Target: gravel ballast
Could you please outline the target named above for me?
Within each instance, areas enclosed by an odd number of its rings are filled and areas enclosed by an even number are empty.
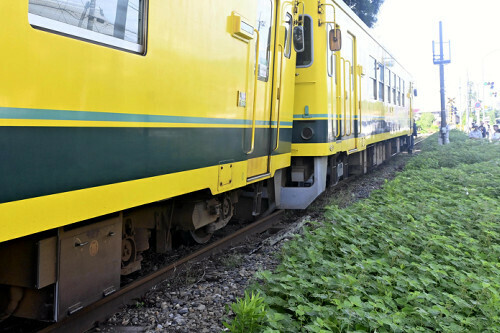
[[[401,154],[377,168],[370,174],[346,182],[329,189],[307,210],[299,212],[286,212],[284,220],[280,226],[281,230],[275,234],[265,233],[260,236],[249,239],[246,243],[199,263],[194,263],[185,271],[177,272],[176,276],[158,285],[135,303],[126,307],[120,312],[116,313],[91,332],[193,332],[204,333],[224,331],[223,321],[227,321],[230,316],[226,308],[239,297],[244,296],[244,291],[253,280],[254,274],[260,270],[272,270],[278,264],[277,255],[283,243],[295,233],[300,231],[304,223],[322,216],[323,207],[327,204],[332,203],[344,207],[369,195],[372,190],[379,188],[398,171],[402,169],[410,157],[406,154]]]

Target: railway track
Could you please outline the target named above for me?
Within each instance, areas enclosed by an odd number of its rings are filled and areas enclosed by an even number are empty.
[[[423,136],[419,137],[418,139],[415,139],[415,141],[414,145],[416,145],[424,141],[427,137],[428,136],[421,137]]]
[[[263,232],[270,228],[279,221],[283,210],[278,210],[270,215],[255,222],[221,239],[214,242],[175,262],[125,286],[117,292],[85,308],[60,322],[54,324],[37,331],[41,333],[58,332],[82,332],[92,328],[98,322],[103,320],[121,307],[140,297],[156,285],[173,275],[175,271],[182,270],[186,264],[206,258],[227,248],[243,242],[248,237]]]

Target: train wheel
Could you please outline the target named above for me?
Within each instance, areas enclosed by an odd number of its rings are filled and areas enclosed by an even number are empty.
[[[126,266],[131,260],[132,259],[133,261],[133,256],[135,253],[135,246],[133,240],[129,238],[127,238],[122,241],[122,261],[125,265]]]
[[[207,233],[206,228],[202,228],[192,231],[189,232],[191,237],[194,241],[195,242],[199,244],[204,244],[208,242],[213,234],[212,232],[208,232]]]

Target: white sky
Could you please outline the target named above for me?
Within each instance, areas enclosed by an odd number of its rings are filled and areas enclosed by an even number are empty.
[[[432,41],[439,42],[439,21],[443,21],[443,41],[451,41],[451,64],[445,65],[445,76],[446,102],[453,97],[459,105],[466,106],[467,75],[475,84],[475,88],[481,97],[483,93],[483,71],[485,81],[495,81],[495,91],[499,92],[497,99],[489,97],[490,88],[485,86],[485,103],[500,108],[500,0],[385,0],[380,10],[377,23],[374,29],[375,34],[399,62],[413,75],[418,91],[416,107],[428,111],[440,110],[439,66],[433,64]]]

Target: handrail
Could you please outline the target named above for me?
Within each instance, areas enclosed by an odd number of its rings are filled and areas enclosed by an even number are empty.
[[[357,99],[359,104],[358,107],[358,119],[359,129],[358,136],[361,135],[362,131],[362,110],[361,106],[362,100],[362,79],[361,81],[362,75],[362,71],[358,69],[359,73],[359,95]]]
[[[337,55],[336,56],[335,68],[336,84],[336,101],[337,105],[336,109],[337,109],[336,115],[337,125],[337,134],[336,138],[338,139],[342,134],[341,123],[342,103],[341,98],[342,100],[341,88],[342,90],[341,77],[342,74],[340,70],[340,66],[342,62],[342,56],[341,58],[339,54]]]
[[[297,12],[299,19],[297,20],[297,24],[298,26],[302,26],[304,25],[304,21],[303,18],[305,15],[305,3],[302,1],[298,1],[297,6],[298,8],[300,4],[301,6],[302,4],[302,14],[299,13],[297,8]],[[302,17],[302,19],[299,18]]]
[[[281,97],[283,88],[282,87],[283,70],[284,54],[284,46],[280,44],[278,44],[278,48],[282,49],[281,50],[280,70],[280,74],[279,85],[277,89],[278,94],[277,97],[278,101],[277,118],[277,126],[276,143],[274,148],[273,151],[275,151],[279,148],[280,130],[280,120],[281,102],[282,98]]]
[[[337,103],[333,99],[336,94],[334,94],[334,86],[336,86],[334,79],[335,79],[336,71],[333,69],[336,68],[336,63],[335,61],[335,65],[332,58],[332,65],[331,86],[330,94],[331,106],[331,114],[332,118],[331,122],[332,130],[333,133],[335,138],[338,137],[338,125],[336,129],[334,126],[335,121],[333,117],[334,117],[334,112],[336,108]],[[335,116],[337,119],[337,116],[335,111]],[[336,61],[336,56],[335,55],[335,59]],[[332,57],[334,56],[332,53]]]
[[[254,28],[254,32],[255,31],[257,36],[256,43],[256,60],[255,64],[254,83],[253,109],[252,122],[252,130],[251,143],[251,147],[249,151],[245,152],[247,155],[252,154],[255,148],[255,136],[256,124],[257,92],[257,88],[259,69],[259,50],[260,34],[258,30]]]
[[[349,104],[348,102],[349,108],[349,134],[345,129],[345,135],[348,136],[352,135],[352,125],[353,121],[352,116],[352,94],[353,92],[351,88],[352,88],[352,69],[351,65],[352,65],[350,61],[346,59],[344,64],[349,64]],[[346,124],[347,122],[346,111],[346,107],[344,110],[344,124],[345,128],[347,128]],[[344,67],[344,72],[345,70],[345,65]]]
[[[326,3],[324,4],[321,3],[321,0],[318,0],[318,13],[321,14],[322,14],[321,9],[322,6],[330,6],[334,9],[333,10],[334,21],[326,21],[322,22],[320,17],[318,20],[318,25],[320,26],[323,24],[332,23],[334,24],[334,28],[335,30],[337,29],[336,24],[336,9],[334,5]],[[326,12],[325,10],[325,14],[326,16]]]
[[[347,132],[346,125],[346,102],[347,98],[346,94],[347,92],[345,88],[346,86],[346,72],[345,74],[346,59],[342,57],[341,56],[342,72],[342,88],[344,93],[343,96],[343,102],[342,100],[343,106],[343,122],[344,120],[343,129],[343,134],[346,135],[346,130]]]

